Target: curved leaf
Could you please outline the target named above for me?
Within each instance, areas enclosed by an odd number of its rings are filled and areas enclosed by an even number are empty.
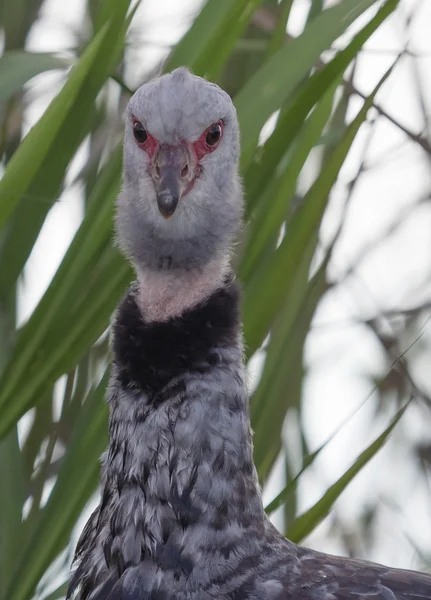
[[[335,39],[345,31],[346,27],[350,24],[368,8],[375,3],[375,0],[344,0],[344,1],[324,11],[313,20],[300,36],[274,54],[255,75],[242,89],[235,99],[242,136],[242,165],[246,164],[251,157],[261,129],[268,118],[282,105],[302,79],[315,64],[323,51],[327,49]],[[285,73],[282,78],[279,73]]]
[[[403,415],[408,405],[407,403],[395,416],[391,423],[379,437],[365,450],[361,453],[353,465],[327,491],[321,499],[311,508],[296,519],[287,530],[286,535],[290,540],[298,543],[304,539],[325,517],[337,499],[348,485],[365,465],[374,457],[383,446],[394,428]]]
[[[279,247],[269,261],[260,267],[248,283],[245,290],[244,305],[244,316],[246,345],[250,353],[254,352],[262,342],[267,331],[281,307],[300,265],[299,257],[303,254],[311,238],[315,233],[319,225],[328,200],[328,195],[336,179],[360,126],[364,121],[376,94],[391,72],[392,66],[378,84],[371,95],[367,99],[357,116],[347,129],[345,136],[334,151],[327,166],[310,189],[289,223],[287,233]]]
[[[99,465],[97,460],[106,445],[107,429],[107,408],[103,401],[109,374],[105,374],[97,387],[91,391],[84,405],[75,429],[75,434],[70,442],[56,482],[36,528],[34,528],[31,538],[27,540],[25,551],[18,566],[17,573],[8,595],[4,596],[20,600],[26,600],[32,596],[33,589],[51,563],[67,543],[75,522],[98,483]]]
[[[3,242],[1,261],[2,282],[10,286],[14,284],[25,263],[50,207],[58,196],[68,166],[77,149],[91,128],[96,98],[118,60],[123,45],[128,21],[127,14],[130,0],[104,0],[100,5],[102,10],[105,4],[109,10],[107,19],[98,31],[78,62],[73,68],[66,82],[37,123],[29,132],[13,155],[0,182],[0,228],[4,226],[6,220],[18,204],[23,208],[15,212],[7,230]],[[21,244],[16,248],[15,239],[21,239]]]
[[[51,53],[34,53],[21,50],[23,51],[11,51],[6,53],[0,57],[0,102],[6,99],[20,90],[30,79],[39,74],[46,71],[56,69],[64,69],[70,65],[70,61],[58,57]]]
[[[256,7],[260,4],[262,0],[217,0],[208,0],[193,25],[175,49],[165,65],[165,71],[188,64],[195,74],[207,77],[212,80],[216,79],[240,36],[244,30]]]

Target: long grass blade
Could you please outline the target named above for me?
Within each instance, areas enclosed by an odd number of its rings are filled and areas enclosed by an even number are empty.
[[[252,155],[257,142],[259,134],[265,122],[289,97],[303,78],[316,63],[322,53],[345,29],[352,22],[373,4],[375,0],[344,0],[344,1],[324,11],[311,22],[300,36],[274,54],[242,89],[235,99],[242,136],[242,165],[245,165]],[[285,73],[282,78],[279,73]]]
[[[353,465],[332,485],[318,502],[311,508],[296,519],[288,528],[286,535],[289,539],[297,543],[301,542],[325,517],[335,502],[347,486],[368,462],[375,456],[385,443],[396,425],[403,415],[408,405],[407,403],[396,415],[390,424],[380,436],[361,453]]]
[[[12,51],[6,53],[0,57],[0,102],[6,99],[21,90],[24,85],[33,77],[45,71],[56,69],[63,69],[69,66],[69,61],[58,57],[51,53],[33,53],[25,51]]]
[[[246,287],[244,301],[245,338],[249,352],[254,352],[262,342],[270,326],[281,307],[297,272],[300,263],[298,259],[304,252],[311,238],[318,228],[328,200],[328,196],[359,129],[363,123],[377,93],[392,71],[392,66],[378,84],[371,95],[367,99],[357,116],[347,129],[346,133],[343,139],[334,151],[328,164],[306,195],[302,203],[293,216],[288,227],[288,232],[280,246],[268,263],[263,264],[250,281]]]
[[[26,541],[25,552],[22,556],[17,569],[17,574],[7,596],[16,600],[29,600],[36,585],[47,568],[67,543],[73,526],[91,494],[96,488],[98,480],[99,466],[97,458],[105,447],[107,431],[107,408],[103,401],[108,379],[107,373],[95,389],[89,394],[75,428],[75,434],[70,443],[56,482],[37,526],[33,531],[31,538]]]

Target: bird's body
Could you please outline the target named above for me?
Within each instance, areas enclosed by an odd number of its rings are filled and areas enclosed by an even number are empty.
[[[431,576],[321,554],[298,546],[282,538],[265,515],[253,460],[241,327],[239,290],[228,264],[228,250],[241,221],[242,200],[237,171],[238,151],[236,121],[230,100],[218,88],[181,69],[150,84],[153,103],[158,91],[180,84],[180,93],[173,103],[177,126],[184,114],[180,106],[199,89],[199,102],[209,93],[212,113],[190,137],[184,130],[174,144],[198,138],[201,131],[223,120],[220,147],[205,158],[192,154],[180,154],[179,172],[199,174],[185,183],[173,209],[158,186],[166,175],[169,194],[176,185],[171,172],[164,173],[162,158],[150,156],[139,181],[138,155],[131,146],[125,148],[125,184],[119,203],[117,227],[120,243],[134,262],[139,277],[119,306],[113,327],[113,364],[108,396],[110,407],[110,444],[102,462],[101,501],[82,534],[76,556],[77,567],[68,593],[82,600],[284,600],[431,600]],[[225,177],[217,181],[216,154],[220,150]],[[218,194],[224,214],[214,216],[218,207],[207,206]],[[147,172],[162,168],[152,185]],[[159,145],[173,141],[161,141],[146,123]],[[178,301],[167,290],[177,289]],[[234,148],[230,155],[226,146],[230,141]],[[145,231],[146,238],[141,241],[138,230]],[[143,120],[143,114],[133,115],[133,119]],[[215,189],[205,194],[205,186]]]

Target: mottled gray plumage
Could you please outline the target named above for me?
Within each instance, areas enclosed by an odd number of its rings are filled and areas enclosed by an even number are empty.
[[[235,111],[229,97],[216,86],[179,69],[140,88],[130,102],[125,136],[124,185],[118,204],[117,228],[119,243],[136,267],[138,279],[120,304],[113,328],[113,369],[107,397],[110,405],[110,443],[102,461],[101,487],[102,499],[80,538],[76,558],[77,567],[68,593],[82,600],[216,600],[431,600],[431,576],[317,553],[287,542],[274,528],[265,515],[253,460],[237,285],[227,267],[230,248],[241,224],[242,200],[238,171],[239,140]],[[224,127],[218,147],[203,154],[190,172],[198,173],[190,190],[183,192],[171,218],[163,217],[156,197],[158,149],[164,145],[182,159],[185,154],[176,147],[184,143],[193,162],[194,144],[204,130],[221,119]],[[158,142],[157,150],[135,142],[131,128],[137,119]],[[177,289],[182,302],[162,304],[170,289]],[[170,185],[175,186],[175,163],[170,164]],[[154,313],[147,294],[163,307]],[[182,162],[176,176],[181,179]],[[205,276],[211,264],[211,277]]]

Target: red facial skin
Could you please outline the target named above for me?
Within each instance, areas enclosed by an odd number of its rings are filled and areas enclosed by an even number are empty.
[[[209,130],[213,125],[213,124],[208,127],[201,135],[198,139],[191,144],[197,159],[198,165],[201,159],[207,154],[212,153],[218,146],[223,136],[224,130],[224,124],[222,120],[220,120],[216,123],[220,126],[221,130],[221,134],[219,140],[214,145],[210,146],[206,143],[206,136]]]
[[[224,123],[220,119],[217,123],[221,129],[221,134],[219,140],[212,146],[208,145],[206,141],[206,137],[209,130],[213,125],[211,125],[200,135],[198,139],[193,142],[188,142],[182,141],[173,148],[186,144],[189,151],[193,169],[195,173],[194,177],[186,187],[182,195],[185,196],[192,188],[202,169],[200,162],[202,158],[216,150],[223,136],[224,128]],[[146,130],[147,138],[142,144],[136,142],[141,149],[146,152],[150,159],[150,172],[154,166],[154,161],[160,146],[160,142]],[[134,116],[132,126],[139,122]]]
[[[159,146],[159,142],[146,130],[147,135],[147,139],[141,144],[138,143],[136,139],[135,140],[139,147],[146,152],[151,160],[152,161],[156,153]],[[133,121],[132,128],[136,123],[140,123],[139,120],[133,117]]]

